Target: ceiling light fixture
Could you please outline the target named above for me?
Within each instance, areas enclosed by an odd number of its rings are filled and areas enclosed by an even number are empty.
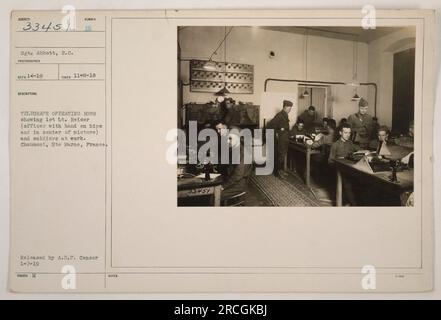
[[[356,92],[353,97],[352,96],[351,101],[359,101],[361,98]]]
[[[357,79],[358,77],[358,35],[354,35],[353,46],[353,74],[352,81],[346,84],[353,87],[354,87],[354,94],[352,98],[351,97],[351,101],[358,101],[362,98],[358,95],[357,89],[360,85],[360,84]]]
[[[304,39],[304,70],[305,80],[308,81],[308,28],[305,28]],[[309,96],[310,95],[307,87],[305,87],[305,91],[301,94],[300,98],[302,99]]]
[[[309,97],[310,95],[308,89],[307,91],[307,87],[302,95],[304,97]]]
[[[224,30],[224,37],[222,41],[218,47],[215,51],[215,52],[219,49],[222,44],[224,44],[224,66],[226,70],[227,62],[226,58],[227,50],[227,44],[226,40],[233,28],[234,27],[231,27],[227,34],[226,28],[228,28],[225,25]],[[217,96],[224,96],[231,93],[226,86],[225,75],[224,78],[224,87],[214,94]],[[210,58],[209,61],[211,58],[210,56]]]
[[[208,61],[204,63],[203,68],[204,70],[209,71],[217,71],[217,67],[215,62],[211,60],[208,60]]]

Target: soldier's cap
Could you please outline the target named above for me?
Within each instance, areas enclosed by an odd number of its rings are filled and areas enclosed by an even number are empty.
[[[283,107],[292,107],[293,105],[293,103],[291,101],[287,100],[283,100]]]
[[[358,107],[367,107],[368,105],[367,99],[366,101],[364,98],[361,98],[358,105],[360,106]]]

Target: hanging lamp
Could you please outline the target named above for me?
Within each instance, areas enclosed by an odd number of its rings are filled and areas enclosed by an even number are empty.
[[[228,36],[231,32],[233,28],[232,26],[228,33],[226,31],[226,25],[224,28],[224,38],[221,44],[223,43],[224,45],[224,63],[225,69],[227,64],[226,58],[227,48],[227,44],[226,40]],[[224,87],[214,94],[217,96],[224,96],[231,93],[227,88],[226,85],[225,76],[224,79]]]
[[[305,79],[307,82],[308,78],[308,30],[306,27],[305,32],[305,34],[304,39],[305,37],[304,46],[304,57],[305,75]],[[308,97],[309,97],[309,92],[305,86],[305,91],[302,93],[301,98]]]
[[[362,98],[358,95],[357,89],[360,84],[357,80],[358,76],[358,42],[357,40],[358,36],[355,36],[353,42],[353,74],[352,81],[346,84],[354,87],[354,94],[350,100],[353,101],[358,101]]]

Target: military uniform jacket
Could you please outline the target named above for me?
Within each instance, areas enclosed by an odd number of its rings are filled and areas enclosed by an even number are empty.
[[[280,153],[288,149],[289,139],[289,121],[288,114],[283,110],[276,114],[276,115],[273,119],[268,122],[267,129],[273,129],[275,133],[278,148]]]
[[[372,118],[369,114],[363,114],[357,113],[349,116],[348,122],[351,126],[353,131],[356,132],[355,142],[364,143],[369,143],[370,139],[371,139],[372,133],[374,126]]]
[[[275,130],[275,134],[279,136],[282,135],[286,135],[288,138],[289,126],[289,121],[288,114],[284,111],[283,110],[276,114],[276,115],[273,119],[268,122],[267,127],[269,129],[273,129]]]
[[[344,158],[349,155],[349,154],[359,150],[359,146],[353,143],[349,139],[348,141],[344,141],[341,139],[338,140],[332,144],[328,161],[329,163],[333,163],[335,159],[340,159]]]

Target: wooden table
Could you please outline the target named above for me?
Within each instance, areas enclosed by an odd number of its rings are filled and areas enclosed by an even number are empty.
[[[307,187],[310,187],[310,181],[311,161],[311,155],[316,154],[320,154],[321,152],[319,150],[313,149],[303,143],[300,143],[296,141],[290,141],[289,146],[289,151],[293,151],[299,153],[304,154],[306,162],[305,178],[305,182]],[[290,161],[285,161],[285,167],[289,167],[290,171],[291,170],[293,169],[291,164]],[[289,164],[286,163],[289,162]]]
[[[178,179],[178,198],[198,197],[211,195],[213,198],[213,206],[221,206],[221,188],[222,178],[218,177],[209,181],[199,178],[193,177],[189,178]]]
[[[397,178],[398,182],[393,182],[388,179],[392,173],[391,171],[383,172],[370,173],[354,168],[354,162],[346,159],[336,159],[334,161],[337,172],[336,206],[342,206],[342,198],[343,194],[342,185],[342,175],[349,175],[368,185],[372,188],[378,189],[390,194],[396,195],[400,195],[404,192],[409,191],[413,191],[413,186],[414,174],[413,170],[406,170],[401,172],[397,172]]]

